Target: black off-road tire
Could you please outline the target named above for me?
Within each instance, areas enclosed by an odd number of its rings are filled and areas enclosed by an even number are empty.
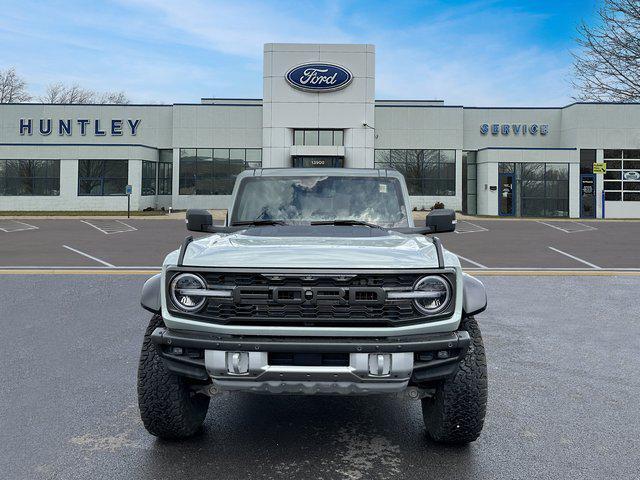
[[[144,337],[138,371],[138,400],[141,417],[144,425],[148,432],[163,439],[182,439],[196,434],[201,428],[207,413],[210,397],[199,393],[194,393],[192,386],[183,378],[169,371],[165,365],[150,337],[155,328],[164,326],[161,315],[154,315],[150,321]]]
[[[473,317],[467,317],[461,322],[460,329],[468,332],[471,338],[471,344],[465,356],[460,362],[455,373],[437,386],[435,396],[422,399],[422,408],[425,425],[429,436],[438,443],[451,444],[466,444],[476,440],[482,431],[486,411],[487,397],[487,368],[484,347],[480,330],[476,321]]]

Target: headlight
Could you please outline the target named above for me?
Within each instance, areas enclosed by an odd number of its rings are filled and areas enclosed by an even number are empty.
[[[180,309],[186,312],[194,312],[202,308],[206,301],[206,297],[198,295],[198,290],[207,290],[206,282],[200,277],[194,274],[187,273],[183,273],[175,276],[172,280],[170,286],[170,293],[173,304]]]
[[[451,287],[449,283],[444,277],[438,276],[428,276],[420,279],[414,286],[414,303],[417,309],[424,314],[431,315],[438,313],[447,307],[451,299]]]

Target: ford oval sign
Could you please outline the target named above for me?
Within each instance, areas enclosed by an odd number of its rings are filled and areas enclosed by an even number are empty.
[[[285,75],[287,82],[294,87],[301,90],[311,92],[326,92],[338,90],[344,88],[350,84],[353,79],[352,73],[344,67],[338,65],[326,63],[308,63],[291,68]]]

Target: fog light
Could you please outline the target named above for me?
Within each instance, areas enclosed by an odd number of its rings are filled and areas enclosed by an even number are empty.
[[[450,357],[449,351],[445,350],[441,350],[443,351],[438,351],[437,356],[440,359],[446,359]]]
[[[391,361],[391,354],[383,354],[375,353],[369,355],[369,374],[372,376],[382,376],[389,375],[390,371]]]
[[[247,374],[249,369],[249,352],[227,352],[226,355],[227,370],[229,374],[238,375]]]
[[[174,346],[173,348],[172,346],[171,353],[174,355],[182,355],[183,353],[183,349],[182,347]]]

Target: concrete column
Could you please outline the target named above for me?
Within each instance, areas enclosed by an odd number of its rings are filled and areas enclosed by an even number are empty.
[[[131,207],[131,211],[139,210],[141,205],[142,171],[142,164],[141,160],[136,160],[130,159],[128,162],[128,184],[132,186],[132,193],[130,197]],[[123,202],[124,209],[126,209],[126,198]]]
[[[602,218],[602,194],[604,185],[603,184],[603,174],[596,174],[596,218]],[[601,148],[596,151],[596,163],[604,162],[604,152]],[[606,215],[606,203],[605,205],[605,217]]]
[[[78,159],[64,159],[60,161],[60,197],[64,199],[64,203],[70,206],[78,202]]]
[[[498,190],[493,191],[489,188],[493,185],[497,187],[498,181],[498,162],[487,162],[486,159],[489,154],[485,151],[479,151],[477,158],[477,213],[480,215],[498,215]]]
[[[569,166],[569,218],[579,218],[580,214],[580,203],[581,199],[580,182],[580,163],[570,163]],[[579,156],[579,151],[577,153]]]

